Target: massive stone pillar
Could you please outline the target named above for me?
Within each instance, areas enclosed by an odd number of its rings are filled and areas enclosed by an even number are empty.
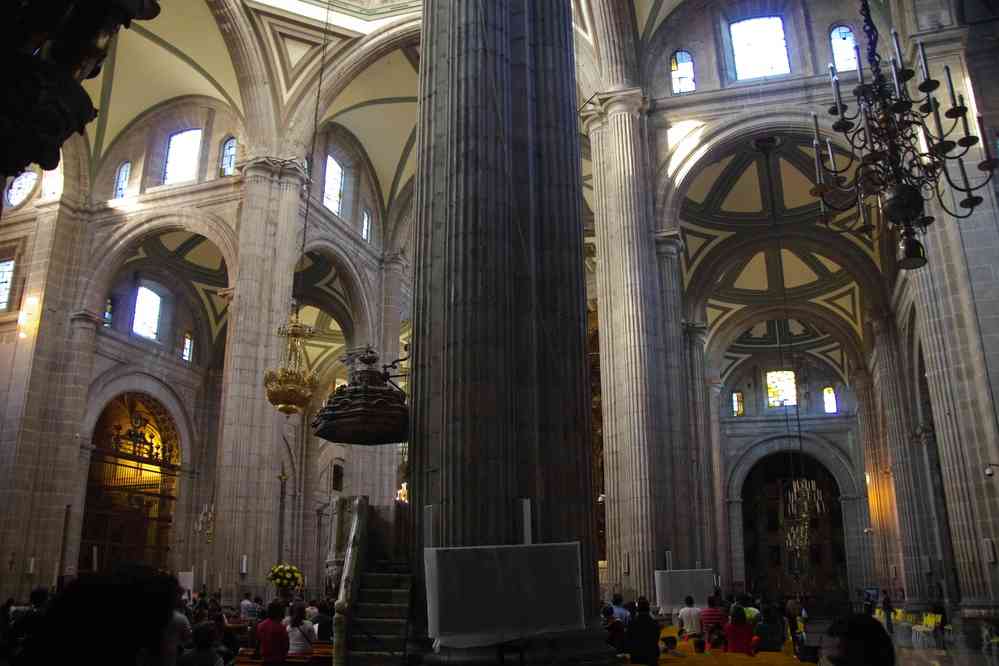
[[[918,609],[928,602],[927,572],[929,561],[929,546],[932,536],[929,516],[925,506],[926,500],[920,478],[919,461],[913,453],[909,441],[909,408],[903,384],[904,375],[900,358],[899,342],[894,319],[889,313],[873,319],[875,334],[875,369],[874,382],[882,401],[885,423],[884,434],[890,459],[890,473],[894,486],[896,499],[895,510],[899,529],[902,569],[900,573],[904,583],[907,607]]]
[[[222,415],[214,491],[215,521],[214,556],[207,560],[207,582],[196,575],[195,585],[208,584],[211,589],[221,589],[226,600],[234,601],[243,589],[264,595],[266,573],[279,559],[277,534],[284,518],[280,516],[281,474],[298,473],[290,469],[282,469],[281,462],[298,444],[293,427],[286,428],[286,421],[267,400],[262,380],[266,371],[280,364],[285,340],[277,336],[277,329],[286,321],[290,308],[294,270],[299,257],[302,225],[299,209],[305,173],[300,163],[262,156],[248,161],[243,168],[244,198],[238,231],[240,252],[229,318],[221,411]],[[246,554],[249,568],[245,578],[240,577],[240,559]],[[196,563],[195,572],[203,573],[204,563]],[[297,479],[290,479],[290,488],[299,487]],[[290,434],[288,445],[282,440]]]
[[[420,94],[419,147],[414,299],[413,398],[411,453],[417,575],[422,571],[422,547],[516,544],[528,533],[535,542],[580,541],[584,596],[588,616],[596,614],[596,573],[593,553],[588,371],[586,365],[581,199],[571,16],[567,3],[522,3],[509,0],[424,1]],[[524,526],[521,499],[531,500],[531,523]]]
[[[721,431],[722,395],[723,383],[720,377],[714,376],[708,379],[709,398],[710,440],[713,493],[713,503],[712,507],[715,517],[715,551],[716,571],[722,578],[723,584],[728,584],[733,580],[732,575],[731,553],[729,541],[728,513],[725,509],[726,468],[722,452]]]
[[[689,529],[689,523],[677,515],[671,524],[671,513],[663,510],[674,503],[666,470],[670,461],[667,403],[663,388],[662,308],[646,176],[647,166],[641,114],[645,102],[640,89],[633,88],[599,95],[585,114],[593,159],[597,245],[597,275],[606,491],[608,570],[611,586],[630,596],[644,595],[654,598],[654,569],[663,563],[664,551],[675,545],[673,527]]]

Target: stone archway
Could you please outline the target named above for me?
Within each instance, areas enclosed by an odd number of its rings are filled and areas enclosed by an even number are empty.
[[[177,508],[181,462],[181,438],[176,419],[162,403],[147,393],[126,391],[105,404],[93,428],[91,456],[87,474],[85,502],[77,561],[80,571],[103,571],[120,562],[137,562],[164,569],[172,568],[171,548],[176,530],[174,516]]]
[[[864,541],[870,538],[865,530],[869,525],[867,510],[866,494],[847,453],[831,442],[815,434],[803,432],[800,443],[797,437],[783,433],[762,438],[744,448],[730,464],[725,488],[729,544],[729,575],[730,587],[738,588],[746,585],[745,556],[743,537],[743,506],[742,493],[747,478],[755,466],[767,457],[780,453],[798,451],[813,459],[828,471],[838,487],[842,515],[847,576],[847,588],[852,594],[868,582],[870,567]]]

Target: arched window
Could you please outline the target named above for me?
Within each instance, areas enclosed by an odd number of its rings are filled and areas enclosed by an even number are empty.
[[[188,182],[196,180],[200,155],[200,148],[202,133],[202,129],[190,129],[173,134],[169,140],[165,164],[163,184],[167,185]]]
[[[224,177],[228,176],[232,176],[236,174],[236,157],[237,143],[235,137],[230,137],[223,142],[220,154],[220,175]]]
[[[343,168],[335,158],[327,155],[325,179],[323,195],[323,204],[330,210],[339,215],[341,213],[343,198],[344,174]]]
[[[7,311],[10,307],[10,299],[15,263],[15,259],[6,259],[0,262],[0,311]]]
[[[191,362],[193,358],[193,347],[194,341],[192,333],[188,331],[184,333],[183,340],[183,344],[181,356],[184,361]]]
[[[114,182],[113,199],[118,199],[122,198],[126,195],[132,166],[130,161],[124,161],[119,166],[116,171]]]
[[[791,72],[782,18],[776,16],[747,19],[730,24],[730,32],[737,80],[742,80],[787,74]]]
[[[135,310],[132,329],[134,333],[148,339],[156,340],[158,336],[159,321],[162,302],[161,297],[153,291],[144,286],[138,288],[136,295]]]
[[[768,402],[768,407],[773,408],[797,405],[797,396],[795,372],[790,370],[779,370],[766,372],[766,378]]]
[[[111,327],[113,323],[113,314],[114,306],[112,298],[106,298],[105,308],[103,316],[103,326],[107,328]]]
[[[732,393],[732,416],[744,416],[745,412],[744,394],[740,391],[736,391]]]
[[[690,53],[684,50],[677,50],[671,57],[670,63],[672,90],[673,94],[682,94],[694,92],[696,89],[696,85],[694,77],[694,62]]]
[[[838,26],[832,29],[830,37],[834,65],[839,72],[856,70],[858,66],[856,49],[856,41],[854,33],[852,29],[846,26]]]
[[[837,400],[834,388],[830,386],[828,386],[823,389],[823,398],[824,412],[828,414],[834,414],[838,412]]]
[[[362,226],[361,233],[362,237],[365,241],[370,242],[371,236],[371,229],[372,217],[370,209],[364,208],[362,215]]]

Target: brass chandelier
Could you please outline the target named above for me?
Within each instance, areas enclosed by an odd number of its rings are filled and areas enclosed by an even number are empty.
[[[286,415],[301,413],[309,403],[318,385],[318,377],[308,367],[304,349],[304,342],[314,334],[312,327],[302,324],[299,319],[298,306],[293,304],[288,323],[278,329],[278,334],[286,339],[281,367],[266,372],[264,381],[268,400],[280,412]]]
[[[873,198],[888,226],[898,232],[898,266],[903,269],[918,269],[927,263],[925,249],[918,238],[935,219],[925,211],[925,203],[935,199],[942,210],[955,219],[968,218],[984,199],[974,193],[989,184],[999,161],[993,157],[987,139],[983,143],[985,159],[977,164],[978,171],[989,174],[982,184],[971,185],[964,159],[973,147],[987,137],[980,115],[977,128],[982,139],[972,133],[968,118],[969,110],[963,95],[956,95],[949,67],[944,67],[950,108],[942,112],[941,103],[933,93],[940,87],[940,80],[932,79],[922,42],[918,46],[921,79],[915,99],[910,94],[909,83],[917,74],[904,60],[896,31],[891,31],[894,50],[886,75],[878,48],[879,33],[873,21],[868,0],[861,0],[860,11],[867,40],[867,58],[871,79],[867,80],[859,46],[854,46],[857,59],[858,85],[853,91],[855,109],[843,102],[836,65],[830,64],[830,75],[835,102],[827,112],[836,119],[832,127],[849,149],[848,164],[837,165],[831,141],[821,142],[817,115],[813,113],[816,184],[810,193],[820,201],[820,220],[829,227],[836,214],[858,208],[858,219],[836,229],[844,233],[869,232],[873,229],[867,207]],[[945,201],[946,182],[959,200],[955,211]],[[948,167],[956,164],[960,179],[953,178]],[[856,164],[854,177],[847,177]]]

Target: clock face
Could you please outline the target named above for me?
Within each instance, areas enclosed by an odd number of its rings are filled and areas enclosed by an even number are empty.
[[[8,189],[6,195],[7,201],[11,207],[16,207],[20,205],[30,196],[34,189],[39,177],[36,171],[26,171],[13,180]]]

